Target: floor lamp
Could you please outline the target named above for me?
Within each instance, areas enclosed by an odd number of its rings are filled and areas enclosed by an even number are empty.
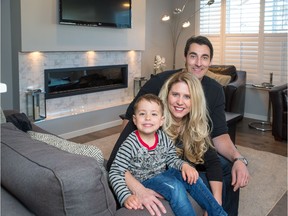
[[[190,25],[190,19],[198,12],[207,5],[209,6],[213,4],[214,2],[214,0],[208,0],[208,2],[190,15],[187,19],[183,19],[186,20],[182,23],[180,23],[183,13],[184,10],[189,0],[186,0],[182,8],[175,8],[173,12],[173,22],[169,22],[170,26],[171,33],[173,46],[173,69],[175,69],[176,57],[176,50],[179,38],[183,30],[184,29],[189,27]],[[170,19],[170,15],[165,15],[162,17],[162,21],[164,22],[168,22]]]

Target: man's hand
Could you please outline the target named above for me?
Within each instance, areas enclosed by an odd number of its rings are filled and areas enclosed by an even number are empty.
[[[232,169],[232,180],[231,185],[234,186],[234,189],[232,190],[236,191],[240,188],[247,186],[249,182],[249,178],[250,178],[249,172],[245,164],[242,162],[238,160],[234,162]]]
[[[164,199],[163,198],[160,194],[159,194],[152,190],[147,188],[142,188],[142,189],[137,191],[136,195],[137,197],[149,212],[152,216],[156,215],[157,216],[161,216],[161,212],[165,214],[166,213],[166,209],[158,198]]]
[[[190,185],[194,183],[198,180],[199,176],[199,174],[195,168],[186,163],[183,163],[181,171],[182,172],[182,176],[185,182],[186,180]]]
[[[131,210],[132,209],[136,210],[139,209],[143,209],[143,207],[141,203],[137,197],[136,195],[131,195],[125,200],[124,205],[126,208]]]
[[[236,158],[241,157],[243,156],[240,154],[231,140],[228,134],[222,134],[222,135],[215,137],[212,139],[217,152],[229,160],[232,161]],[[234,186],[234,191],[237,191],[239,188],[247,186],[249,182],[249,172],[245,164],[238,160],[234,162],[231,173],[232,176],[232,180],[231,185]]]

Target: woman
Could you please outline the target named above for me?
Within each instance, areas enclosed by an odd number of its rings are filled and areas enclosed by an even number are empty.
[[[211,143],[209,135],[210,133],[208,112],[206,108],[206,103],[204,93],[199,79],[191,73],[184,71],[182,72],[176,73],[169,78],[162,87],[159,96],[162,100],[164,104],[164,112],[165,120],[163,125],[163,129],[172,140],[176,146],[178,154],[181,158],[191,163],[199,171],[205,169],[207,177],[213,195],[220,205],[222,204],[222,170],[219,158]],[[142,201],[146,197],[141,197],[141,194],[148,194],[146,193],[141,193],[146,189],[129,174],[131,173],[126,173],[126,182],[130,190],[139,196]],[[147,209],[152,214],[155,210],[156,216],[161,214],[155,209]],[[135,205],[130,208],[132,209],[143,208]],[[155,203],[161,208],[163,213],[166,211],[155,201]]]

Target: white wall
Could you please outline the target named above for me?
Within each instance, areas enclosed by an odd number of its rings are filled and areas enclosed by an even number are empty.
[[[172,4],[174,0],[146,0],[146,8],[147,6],[146,15],[146,22],[145,45],[145,50],[142,56],[142,76],[149,78],[153,71],[153,66],[155,55],[160,55],[161,57],[165,57],[166,61],[166,69],[172,69],[172,44],[170,40],[170,32],[169,25],[164,25],[168,23],[161,22],[161,17],[165,14],[172,12]]]
[[[12,53],[11,45],[12,47],[11,40],[12,42],[11,34],[11,30],[10,7],[10,1],[8,0],[1,0],[1,82],[2,82],[6,83],[7,87],[7,92],[2,94],[1,95],[1,105],[2,109],[10,109],[15,106],[17,106],[17,100],[13,100],[14,93],[15,95],[15,99],[17,96],[17,91],[18,89],[17,84],[14,89],[14,82],[12,74],[12,57],[11,59]]]
[[[84,51],[93,50],[97,51],[118,50],[145,50],[145,21],[146,1],[132,0],[132,29],[121,29],[101,27],[72,26],[68,25],[60,25],[58,22],[58,0],[21,0],[21,36],[22,44],[21,51]]]

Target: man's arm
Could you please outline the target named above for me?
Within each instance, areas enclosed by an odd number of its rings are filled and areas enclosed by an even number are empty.
[[[220,154],[232,162],[236,159],[234,158],[242,157],[242,156],[236,148],[232,141],[231,140],[229,135],[227,134],[222,134],[212,139],[216,149],[219,154]],[[235,186],[234,187],[234,191],[238,190],[239,188],[244,187],[248,184],[249,180],[249,172],[245,164],[242,162],[238,160],[238,161],[234,162],[232,169],[232,180],[231,185]]]
[[[205,76],[202,81],[202,85],[204,90],[206,99],[208,106],[209,113],[213,123],[213,130],[211,134],[213,142],[218,153],[220,154],[232,162],[233,162],[236,157],[241,157],[241,155],[233,143],[228,133],[228,129],[225,117],[225,97],[223,87],[215,81]],[[238,190],[239,188],[247,185],[249,180],[249,173],[247,168],[244,163],[240,161],[236,161],[233,165],[232,170],[232,181],[231,183],[234,187],[234,191]]]

